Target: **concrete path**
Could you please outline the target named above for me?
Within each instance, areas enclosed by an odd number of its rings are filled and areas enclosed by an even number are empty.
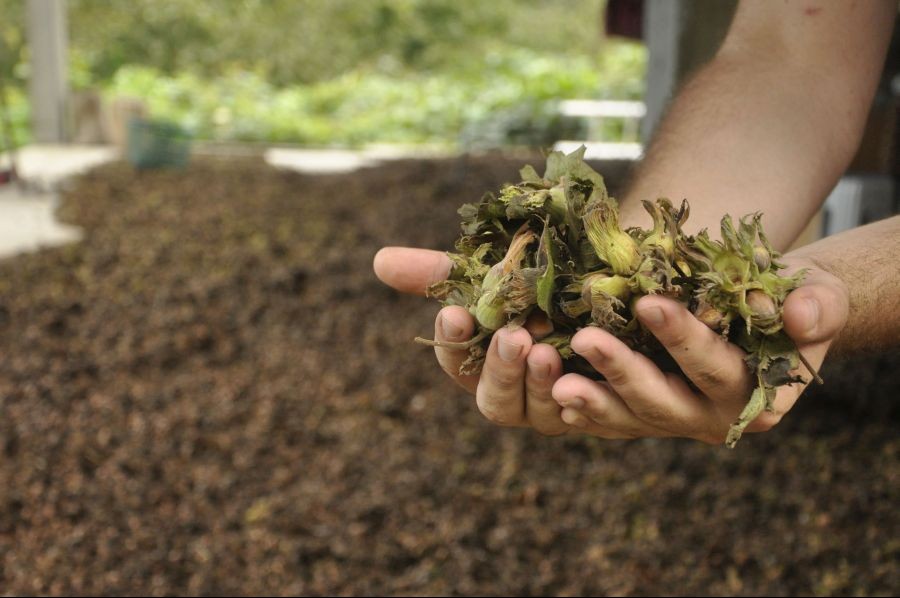
[[[17,151],[17,165],[21,177],[28,182],[28,190],[22,191],[15,185],[0,185],[0,258],[45,247],[77,241],[80,237],[79,228],[56,222],[54,214],[58,200],[56,192],[66,179],[119,157],[117,150],[111,146],[33,145]],[[362,150],[314,149],[283,147],[267,147],[251,144],[232,144],[231,150],[221,144],[196,143],[194,149],[196,155],[262,154],[269,165],[309,173],[341,173],[395,159],[445,157],[450,155],[447,151],[436,148],[408,147],[387,145],[370,147]],[[588,144],[588,157],[602,159],[631,159],[640,155],[640,146],[636,144],[596,144]],[[572,151],[582,142],[560,142],[558,149]],[[0,154],[0,168],[8,165],[8,157]]]
[[[21,178],[27,182],[27,188],[21,189],[17,184],[0,185],[0,258],[77,241],[81,238],[81,231],[76,227],[60,223],[55,219],[55,212],[58,201],[56,191],[65,179],[116,158],[117,154],[113,148],[97,146],[37,145],[22,148],[16,152],[17,169]],[[0,158],[0,167],[8,168],[9,158],[4,153]]]
[[[72,242],[79,240],[82,232],[76,227],[60,223],[55,219],[55,210],[58,203],[57,191],[66,179],[119,157],[116,148],[101,146],[49,145],[34,145],[19,149],[16,156],[18,171],[23,180],[27,181],[27,189],[21,190],[17,185],[0,185],[0,259],[21,253]],[[273,166],[311,173],[331,173],[348,172],[361,167],[377,164],[381,160],[415,156],[412,151],[393,148],[375,148],[364,151],[299,149],[291,148],[272,148],[264,151],[265,160]],[[0,155],[0,167],[6,168],[9,163],[8,155]],[[201,145],[197,153],[206,153]]]
[[[53,191],[65,179],[117,158],[118,154],[114,147],[104,146],[52,145],[29,145],[16,151],[17,168],[20,176],[29,183],[30,188],[37,188],[43,191]],[[8,155],[3,153],[0,157],[0,167],[7,167],[9,163]]]
[[[41,192],[22,192],[13,185],[0,186],[0,258],[24,252],[34,251],[44,247],[56,246],[76,241],[81,238],[81,232],[79,228],[57,222],[55,215],[57,199],[55,193]]]

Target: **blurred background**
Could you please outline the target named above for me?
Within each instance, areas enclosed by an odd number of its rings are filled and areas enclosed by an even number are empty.
[[[823,387],[814,387],[776,430],[744,440],[735,452],[678,440],[603,441],[578,437],[552,438],[489,425],[412,337],[429,334],[438,305],[388,291],[371,274],[371,256],[384,244],[449,249],[458,232],[457,206],[514,179],[524,162],[541,169],[543,151],[584,145],[613,193],[622,188],[675,88],[716,52],[736,6],[727,0],[215,0],[0,0],[0,594],[619,595],[891,595],[900,591],[898,416],[900,357],[895,351],[826,362]],[[799,244],[897,212],[897,45],[893,45],[859,153]]]
[[[573,0],[558,3],[501,1],[487,4],[478,2],[352,1],[322,2],[293,0],[200,2],[185,0],[115,3],[91,0],[70,0],[57,18],[65,31],[46,30],[44,34],[67,35],[64,43],[67,99],[78,104],[67,132],[77,140],[87,124],[77,108],[92,94],[111,104],[122,98],[139,99],[150,114],[176,122],[202,140],[280,142],[320,147],[357,147],[374,143],[427,144],[452,150],[466,143],[514,143],[523,139],[546,143],[561,125],[552,105],[570,98],[636,100],[642,97],[647,53],[641,43],[602,36],[603,13],[597,1]],[[3,0],[3,75],[8,87],[10,113],[17,141],[25,144],[31,137],[27,83],[35,65],[29,59],[24,0]],[[612,122],[605,133],[618,140],[623,133]],[[48,24],[49,13],[36,28]]]

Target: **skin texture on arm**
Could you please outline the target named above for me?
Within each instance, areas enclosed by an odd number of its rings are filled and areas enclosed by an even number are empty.
[[[790,253],[789,258],[810,262],[810,268],[825,271],[843,282],[848,287],[849,311],[846,325],[835,341],[831,352],[843,355],[882,350],[900,346],[900,252],[900,215],[888,219],[847,231],[800,248]],[[814,310],[834,310],[833,306],[815,306]]]
[[[664,197],[689,199],[691,211],[686,233],[706,228],[717,235],[719,219],[727,213],[737,216],[762,210],[767,236],[782,251],[796,238],[844,171],[858,145],[883,63],[896,11],[896,2],[878,0],[861,2],[741,2],[719,54],[682,88],[669,110],[621,205],[622,219],[626,224],[647,226],[650,221],[637,200]]]

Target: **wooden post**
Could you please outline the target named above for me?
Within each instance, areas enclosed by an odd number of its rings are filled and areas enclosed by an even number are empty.
[[[64,143],[68,137],[67,101],[68,94],[66,0],[27,0],[27,30],[31,60],[30,93],[33,135],[35,141],[41,143]]]

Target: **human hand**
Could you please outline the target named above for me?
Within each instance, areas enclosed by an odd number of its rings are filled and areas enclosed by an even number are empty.
[[[647,296],[637,303],[638,318],[660,341],[700,392],[693,390],[681,375],[662,372],[649,358],[630,349],[610,333],[595,327],[582,329],[573,338],[571,347],[607,379],[601,383],[577,374],[563,374],[560,355],[549,345],[535,344],[527,330],[504,328],[494,335],[480,376],[461,376],[458,369],[468,352],[440,347],[434,348],[440,367],[460,385],[476,395],[477,408],[492,422],[507,426],[530,426],[547,435],[579,432],[604,438],[687,437],[718,445],[723,442],[729,427],[746,403],[755,383],[744,362],[744,352],[704,325],[679,303],[660,296]],[[847,319],[849,304],[847,285],[808,260],[786,257],[787,274],[807,266],[810,270],[800,287],[788,296],[783,309],[785,330],[811,365],[818,368]],[[381,281],[403,292],[422,294],[427,286],[446,277],[451,263],[443,252],[406,248],[384,248],[375,257],[374,268]],[[459,306],[444,307],[435,321],[435,340],[462,342],[472,337],[475,323],[471,315]],[[763,412],[745,431],[759,432],[771,429],[795,403],[807,384],[779,387],[774,413]]]
[[[435,346],[435,354],[442,369],[461,386],[475,395],[478,408],[487,419],[496,424],[505,426],[532,427],[543,434],[556,435],[569,431],[570,426],[560,419],[562,408],[552,399],[551,390],[562,374],[562,361],[556,350],[549,345],[533,342],[532,335],[527,328],[506,326],[493,335],[480,375],[459,375],[460,364],[468,357],[468,351]],[[386,284],[402,292],[423,295],[427,286],[446,278],[452,264],[444,252],[413,248],[385,247],[376,254],[373,265],[376,275]],[[466,309],[458,306],[450,306],[442,309],[436,318],[434,336],[439,342],[464,342],[472,337],[476,322]],[[541,323],[533,320],[525,326],[536,332]]]
[[[638,318],[660,341],[700,392],[693,390],[681,375],[664,373],[647,357],[630,349],[613,335],[599,328],[583,328],[572,339],[571,348],[587,360],[607,380],[598,382],[576,374],[563,375],[553,386],[552,395],[563,408],[560,417],[566,422],[588,434],[610,438],[657,436],[688,437],[719,445],[748,400],[755,382],[743,360],[745,353],[703,324],[679,303],[661,296],[648,296],[639,300],[636,307]],[[785,256],[788,274],[806,266],[810,270],[800,287],[789,294],[783,306],[784,329],[813,367],[820,367],[830,346],[846,323],[849,310],[849,292],[845,283],[804,258]],[[761,432],[771,429],[795,403],[807,385],[780,386],[776,394],[775,413],[764,412],[747,428],[746,432]],[[808,381],[812,376],[802,367],[799,372]]]

